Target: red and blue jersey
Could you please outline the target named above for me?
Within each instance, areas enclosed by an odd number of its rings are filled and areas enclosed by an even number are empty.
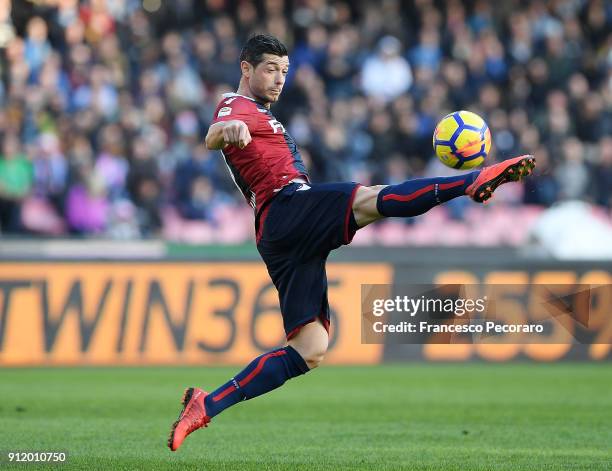
[[[282,125],[265,106],[248,97],[233,93],[223,94],[223,99],[216,108],[213,123],[232,120],[240,120],[246,123],[253,140],[243,149],[231,145],[222,149],[223,156],[234,181],[248,202],[254,209],[256,214],[277,192],[296,178],[302,178],[309,181],[307,172],[295,142]]]

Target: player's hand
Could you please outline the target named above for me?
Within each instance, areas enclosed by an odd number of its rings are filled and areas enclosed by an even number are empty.
[[[248,127],[245,122],[238,120],[232,120],[227,122],[223,129],[223,137],[225,145],[233,145],[242,149],[250,143],[252,139]]]

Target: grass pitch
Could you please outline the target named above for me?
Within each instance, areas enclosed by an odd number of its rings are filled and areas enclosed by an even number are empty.
[[[238,405],[215,418],[210,427],[193,433],[177,453],[171,453],[165,446],[168,431],[178,412],[183,388],[194,384],[210,389],[231,377],[237,368],[114,368],[0,369],[0,448],[5,455],[8,450],[66,450],[69,454],[66,465],[44,466],[40,469],[104,469],[317,470],[330,469],[501,470],[612,469],[612,364],[470,364],[448,365],[417,364],[368,367],[325,367],[288,382],[284,387],[265,396]],[[15,469],[33,469],[37,466],[22,464]]]

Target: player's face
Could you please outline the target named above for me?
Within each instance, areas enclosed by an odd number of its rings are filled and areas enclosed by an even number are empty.
[[[261,101],[268,103],[272,103],[277,101],[282,91],[288,71],[289,65],[289,60],[287,56],[278,56],[270,54],[263,54],[263,60],[255,68],[251,68],[249,80],[250,89],[253,95]]]

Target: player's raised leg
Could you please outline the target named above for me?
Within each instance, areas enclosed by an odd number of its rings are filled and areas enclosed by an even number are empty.
[[[523,177],[529,175],[535,166],[534,156],[526,155],[504,161],[477,171],[453,177],[438,177],[409,180],[395,185],[382,185],[367,187],[363,186],[358,189],[353,204],[353,210],[356,222],[359,227],[363,227],[379,219],[386,217],[413,217],[424,213],[433,207],[457,197],[467,195],[477,202],[485,202],[490,198],[497,187],[504,183],[518,181]]]
[[[182,401],[183,407],[176,422],[172,426],[168,440],[168,446],[172,451],[176,451],[188,435],[199,428],[206,427],[212,418],[228,408],[242,401],[254,398],[278,388],[289,379],[301,375],[318,366],[322,360],[328,345],[328,333],[318,320],[302,327],[286,346],[271,351],[257,357],[243,370],[211,393],[195,388],[189,388],[185,391]]]

